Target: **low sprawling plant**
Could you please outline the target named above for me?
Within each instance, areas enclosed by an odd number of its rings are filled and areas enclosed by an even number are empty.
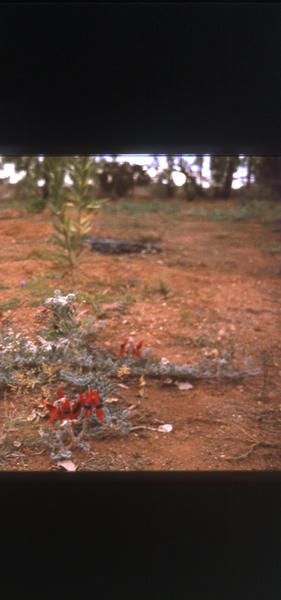
[[[60,290],[56,290],[53,297],[47,298],[37,316],[45,325],[37,336],[37,343],[10,329],[0,334],[0,384],[14,390],[39,386],[41,391],[42,400],[46,401],[50,410],[56,410],[45,384],[51,382],[59,386],[58,391],[66,400],[59,388],[65,383],[73,390],[74,396],[72,404],[68,401],[67,409],[61,416],[67,415],[59,427],[54,429],[48,425],[43,429],[42,438],[52,449],[52,457],[56,459],[70,456],[71,450],[64,446],[70,430],[65,428],[65,422],[73,415],[73,427],[78,429],[78,434],[83,433],[83,438],[99,435],[105,431],[118,431],[124,434],[129,432],[131,427],[127,420],[130,411],[122,410],[111,404],[107,405],[106,400],[115,393],[118,380],[126,378],[143,376],[174,380],[192,380],[208,378],[233,379],[257,375],[260,369],[251,370],[251,359],[247,358],[243,370],[234,370],[231,366],[233,357],[225,352],[220,356],[216,355],[211,361],[205,357],[200,364],[188,365],[179,365],[163,357],[157,360],[150,359],[150,348],[143,350],[144,339],[137,343],[129,336],[120,344],[119,351],[114,356],[96,343],[96,337],[104,322],[95,323],[94,318],[82,319],[83,312],[78,316],[78,291],[62,296]],[[94,411],[87,415],[87,427],[83,426],[83,414],[77,415],[71,410],[83,395],[92,392],[99,395],[103,408],[103,418],[101,423]],[[76,438],[77,443],[87,450],[87,443],[80,438]],[[88,343],[89,338],[94,342],[93,347]]]

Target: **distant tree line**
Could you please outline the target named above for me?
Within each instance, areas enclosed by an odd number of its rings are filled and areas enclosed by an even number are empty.
[[[281,157],[264,157],[248,156],[244,157],[234,156],[211,156],[211,171],[213,192],[215,197],[227,198],[231,197],[233,177],[238,167],[242,166],[246,167],[247,174],[244,186],[244,191],[249,191],[250,187],[254,183],[262,188],[266,189],[270,192],[281,197]]]
[[[281,197],[281,157],[233,156],[222,156],[212,155],[210,159],[210,181],[203,176],[203,156],[196,156],[191,166],[181,155],[165,155],[167,165],[164,169],[159,167],[159,156],[153,154],[153,166],[156,172],[155,177],[151,178],[144,167],[136,164],[132,165],[127,162],[119,163],[116,155],[112,155],[110,161],[104,157],[88,157],[91,164],[89,171],[89,193],[97,198],[106,197],[113,199],[132,195],[136,186],[146,186],[151,192],[151,196],[173,198],[179,188],[174,182],[174,173],[182,173],[185,177],[185,182],[181,188],[181,192],[187,200],[193,200],[198,197],[220,198],[229,199],[234,190],[232,186],[235,173],[240,165],[245,167],[247,175],[241,193],[249,192],[252,186],[257,186],[271,194]],[[18,183],[13,186],[22,200],[27,202],[30,210],[39,211],[44,209],[50,201],[58,204],[63,201],[66,191],[69,187],[65,181],[65,177],[70,175],[73,167],[73,157],[53,156],[2,156],[0,166],[4,167],[5,163],[13,163],[16,172],[24,171],[25,175]],[[197,172],[195,176],[192,166],[197,166]],[[209,189],[204,186],[205,180],[210,184]]]
[[[117,156],[113,155],[113,160],[109,162],[104,159],[100,160],[96,171],[98,184],[102,193],[108,194],[114,197],[122,197],[126,196],[133,191],[134,187],[139,186],[147,185],[151,183],[151,179],[142,166],[138,165],[132,165],[127,162],[121,164],[116,161]]]
[[[241,157],[237,155],[229,156],[224,156],[212,155],[210,158],[210,170],[211,174],[210,181],[203,176],[203,164],[204,156],[196,156],[192,166],[182,156],[167,155],[167,166],[164,170],[160,171],[157,177],[157,184],[164,186],[164,194],[168,197],[173,197],[176,193],[177,187],[173,179],[173,173],[178,172],[183,173],[186,178],[185,182],[182,187],[187,199],[192,200],[196,197],[205,196],[216,198],[228,199],[231,195],[233,191],[233,181],[235,173],[240,166],[245,167],[247,173],[243,191],[247,193],[253,183],[261,187],[266,189],[270,192],[281,197],[281,157],[259,157],[251,156]],[[191,167],[197,165],[197,178],[194,174]],[[158,162],[158,157],[154,155],[154,164],[157,170]],[[208,181],[209,189],[203,186],[203,181]]]

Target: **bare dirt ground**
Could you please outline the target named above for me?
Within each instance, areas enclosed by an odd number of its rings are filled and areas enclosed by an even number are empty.
[[[142,470],[151,471],[182,470],[281,470],[281,403],[279,383],[281,371],[280,354],[280,229],[277,222],[253,219],[213,221],[205,217],[189,216],[190,203],[182,202],[178,213],[99,213],[95,220],[94,235],[157,243],[162,249],[162,253],[104,256],[85,248],[82,258],[78,289],[92,297],[95,302],[86,305],[89,312],[107,321],[98,341],[117,356],[120,344],[126,336],[133,335],[136,341],[144,338],[144,348],[152,347],[152,356],[190,365],[200,362],[203,356],[214,357],[225,350],[232,352],[236,366],[243,368],[245,357],[251,356],[255,367],[262,368],[259,375],[238,381],[210,380],[192,382],[193,388],[180,391],[177,385],[147,378],[144,395],[140,396],[140,379],[122,379],[118,394],[120,408],[132,406],[130,419],[133,425],[155,427],[167,423],[174,427],[169,433],[140,429],[125,436],[111,433],[90,441],[92,454],[75,448],[71,457],[78,470]],[[34,215],[17,208],[0,209],[0,284],[2,321],[32,338],[38,329],[35,317],[41,302],[56,289],[67,291],[73,290],[71,279],[52,259],[52,220],[48,211]],[[49,450],[40,443],[39,428],[48,421],[48,411],[41,407],[41,390],[36,388],[27,394],[19,396],[12,390],[7,391],[5,402],[0,400],[0,434],[9,422],[8,436],[0,435],[1,470],[49,471],[62,468],[51,460]],[[39,411],[35,419],[27,420],[34,409]]]

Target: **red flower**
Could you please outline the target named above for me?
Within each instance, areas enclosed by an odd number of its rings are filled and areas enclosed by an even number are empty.
[[[48,402],[43,401],[43,404],[46,405],[49,410],[50,414],[49,424],[50,423],[54,421],[54,420],[59,419],[60,421],[71,418],[71,413],[70,400],[66,397],[64,401],[62,404],[62,400],[56,401],[56,403],[52,404]]]
[[[92,413],[94,406],[95,408],[97,417],[102,423],[103,419],[103,414],[102,405],[98,392],[89,388],[86,393],[85,398],[83,398],[82,402],[84,410],[84,420],[86,424],[88,417],[90,413]]]
[[[124,353],[124,352],[128,355],[131,349],[131,353],[139,358],[141,358],[141,352],[140,350],[144,340],[142,340],[138,343],[136,347],[135,348],[135,343],[132,337],[130,337],[125,339],[123,343],[121,344],[119,352],[119,357],[121,357]]]
[[[130,349],[131,348],[134,352],[134,341],[132,337],[128,337],[130,338],[126,338],[122,344],[121,344],[119,352],[119,358],[125,352],[128,356]]]
[[[122,356],[125,350],[129,340],[129,338],[126,338],[122,344],[120,345],[119,356],[120,357]],[[128,354],[128,351],[127,352]]]
[[[70,407],[70,402],[67,398],[61,408],[62,416],[63,414],[64,419],[68,419],[73,420],[77,418],[79,416],[82,409],[83,401],[83,394],[80,394],[80,396],[78,400],[73,402],[71,406]],[[59,388],[57,391],[58,398],[61,399],[65,397],[62,392]]]
[[[103,417],[104,413],[102,408],[100,408],[96,407],[96,414],[98,418],[102,423],[103,421]]]
[[[141,340],[137,345],[135,349],[133,349],[133,351],[134,355],[138,357],[139,358],[141,358],[141,350],[140,350],[144,341],[145,340]]]
[[[42,401],[43,404],[46,405],[49,410],[50,414],[50,418],[48,422],[50,423],[57,419],[58,413],[58,408],[50,403],[48,402]]]
[[[71,415],[72,411],[71,410],[71,406],[69,398],[66,398],[62,405],[60,406],[59,404],[58,409],[58,417],[61,421],[67,419],[71,419]]]
[[[60,389],[57,389],[58,400],[53,404],[43,401],[41,402],[49,408],[50,415],[49,424],[57,419],[61,421],[66,420],[75,420],[80,414],[83,407],[84,411],[84,423],[86,424],[89,415],[93,410],[94,407],[98,418],[102,423],[104,414],[102,408],[102,404],[98,392],[89,388],[85,395],[80,394],[79,399],[75,401],[71,404],[69,398],[65,397]]]
[[[98,418],[102,423],[103,421],[104,412],[102,408],[102,403],[99,396],[98,392],[96,390],[93,392],[95,395],[95,406],[96,414]]]
[[[65,397],[59,388],[57,391],[58,400],[53,404],[43,401],[43,403],[49,409],[50,415],[49,423],[50,423],[57,419],[61,421],[66,420],[72,420],[76,418],[80,413],[82,408],[81,395],[78,401],[74,402],[71,407],[69,398]]]
[[[82,409],[83,403],[83,394],[80,394],[79,399],[72,404],[71,415],[70,419],[76,419],[80,414]]]
[[[86,398],[82,397],[82,403],[84,410],[84,420],[86,424],[89,415],[93,410],[93,405],[92,390],[90,389],[88,389],[86,393],[85,397]]]

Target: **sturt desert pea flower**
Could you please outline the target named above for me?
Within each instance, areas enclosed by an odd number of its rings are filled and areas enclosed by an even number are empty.
[[[69,398],[66,398],[63,394],[59,388],[57,391],[58,400],[52,404],[48,402],[42,401],[43,404],[46,405],[49,410],[50,414],[50,418],[48,422],[50,423],[58,419],[61,421],[66,420],[72,420],[76,418],[80,414],[82,407],[82,403],[80,399],[71,406]]]
[[[141,358],[141,353],[140,349],[144,341],[145,340],[141,340],[135,348],[135,343],[132,337],[130,337],[125,339],[123,343],[121,344],[119,352],[119,358],[125,353],[128,355],[131,349],[131,353],[139,358]]]
[[[130,349],[133,351],[135,343],[132,337],[127,337],[129,338],[126,338],[122,344],[121,344],[119,352],[119,358],[125,352],[128,356]]]
[[[57,419],[58,415],[58,408],[54,405],[48,402],[44,401],[42,401],[42,405],[43,403],[48,408],[50,415],[50,417],[48,423],[50,423]]]
[[[83,405],[83,394],[80,394],[79,399],[75,401],[70,405],[69,399],[64,398],[62,391],[58,388],[57,391],[58,400],[65,400],[61,407],[61,410],[64,417],[64,419],[74,420],[75,419],[80,415]],[[58,401],[55,403],[58,404]]]
[[[98,419],[102,422],[103,422],[104,411],[103,411],[102,407],[102,403],[100,399],[98,394],[97,393],[98,401],[95,406],[96,414]]]
[[[135,349],[133,349],[133,351],[134,355],[138,357],[139,358],[141,358],[141,350],[140,350],[143,344],[144,340],[141,340],[137,345]]]
[[[42,403],[48,407],[50,414],[50,418],[48,422],[50,423],[56,420],[56,419],[63,420],[62,410],[63,408],[64,413],[68,414],[69,404],[70,404],[69,399],[65,398],[63,394],[60,389],[57,389],[57,394],[58,400],[53,404],[43,401]]]
[[[86,392],[85,397],[81,393],[78,399],[71,404],[69,398],[65,397],[59,388],[57,392],[58,399],[53,403],[42,401],[43,404],[46,405],[50,413],[50,418],[48,422],[49,424],[57,419],[61,421],[77,419],[81,412],[82,408],[84,409],[84,424],[85,426],[89,415],[95,407],[97,418],[102,422],[104,413],[103,413],[101,400],[97,391],[90,389]]]
[[[122,344],[120,345],[119,356],[120,357],[122,356],[125,351],[126,348],[129,340],[129,338],[126,338]]]
[[[73,402],[71,410],[71,419],[77,419],[80,414],[82,409],[83,403],[83,394],[80,394],[80,395],[78,400]]]
[[[99,396],[98,392],[89,388],[86,393],[85,396],[82,401],[83,406],[84,410],[84,423],[86,424],[88,417],[92,412],[94,407],[95,407],[97,417],[102,423],[103,419],[103,416],[102,403]]]
[[[70,400],[67,398],[63,399],[57,401],[53,404],[43,401],[43,404],[46,405],[49,410],[50,414],[50,418],[48,422],[49,424],[57,419],[61,421],[69,419],[71,419],[71,411]]]

